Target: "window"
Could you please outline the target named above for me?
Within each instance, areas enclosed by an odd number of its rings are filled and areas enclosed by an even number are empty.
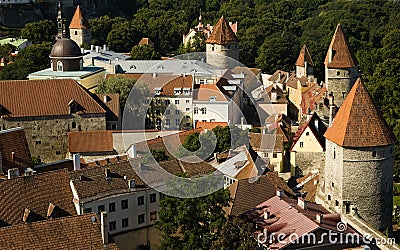
[[[76,31],[74,31],[74,34],[77,35],[79,33]]]
[[[175,104],[179,104],[179,100],[175,100]]]
[[[154,212],[150,212],[150,221],[151,221],[157,220],[157,211],[152,211]]]
[[[194,114],[198,114],[198,107],[194,107]]]
[[[165,125],[168,126],[170,126],[170,119],[166,119],[165,121]]]
[[[145,221],[145,215],[144,214],[140,214],[139,216],[138,214],[138,224],[143,224]]]
[[[332,200],[331,199],[331,196],[329,194],[328,196],[328,201]]]
[[[60,155],[61,153],[61,151],[56,151],[55,153],[56,155]]]
[[[277,153],[273,153],[273,158],[277,158]]]
[[[188,112],[189,110],[190,112],[190,108],[189,108],[184,109]]]
[[[180,119],[176,119],[175,121],[175,125],[178,126],[180,125]]]
[[[152,193],[154,194],[150,194],[150,203],[152,203],[156,202],[156,193]]]
[[[340,71],[337,71],[337,76],[340,76]]]
[[[72,122],[72,126],[71,124],[72,128],[76,128],[76,122]]]
[[[306,136],[309,136],[309,132],[306,132]]]
[[[37,145],[40,145],[41,143],[41,141],[35,141],[36,146]]]
[[[300,142],[300,148],[303,148],[304,146],[304,142]]]
[[[166,110],[165,113],[167,115],[171,114],[170,113],[170,110]]]
[[[102,211],[105,211],[105,206],[103,205],[99,205],[98,208],[98,215],[100,215]]]
[[[335,206],[339,206],[339,201],[335,200]]]
[[[128,208],[128,200],[127,199],[125,200],[121,200],[121,209],[123,210]]]
[[[375,151],[373,151],[372,154],[373,157],[376,157],[377,156],[377,152]]]
[[[206,107],[204,107],[200,110],[202,110],[202,114],[206,114]]]
[[[345,208],[346,214],[350,214],[350,202],[346,202],[345,204]]]
[[[57,61],[57,71],[61,71],[62,73],[63,69],[63,63],[61,61]]]
[[[123,220],[122,218],[122,228],[128,227],[129,226],[129,222],[128,218],[124,218]]]
[[[165,100],[165,105],[169,105],[170,104],[170,100]]]
[[[112,231],[116,230],[116,221],[113,221],[109,222],[109,230]]]
[[[175,110],[175,114],[178,115],[180,114],[180,110]]]
[[[344,90],[342,93],[342,97],[344,100],[346,96],[346,92]]]
[[[157,105],[161,105],[161,100],[160,99],[156,99],[156,103]]]
[[[210,100],[209,98],[210,102],[216,101],[217,97],[215,96],[210,96]]]
[[[336,153],[334,149],[333,155],[333,159],[336,159]]]
[[[190,104],[190,100],[189,100],[184,101],[188,104],[189,102]]]
[[[332,181],[331,186],[334,187],[334,183]]]
[[[158,109],[156,109],[156,115],[161,115],[161,111]]]
[[[90,208],[85,208],[84,211],[84,213],[91,213],[92,211],[92,209]]]
[[[179,88],[175,88],[174,91],[175,96],[176,95],[180,95],[181,91],[181,89]]]
[[[113,203],[109,203],[109,212],[115,212],[116,208],[115,206],[115,202],[111,202]]]
[[[144,196],[140,196],[136,199],[138,199],[138,206],[145,204],[144,203]]]

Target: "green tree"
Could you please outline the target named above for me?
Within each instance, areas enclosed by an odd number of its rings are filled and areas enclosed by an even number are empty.
[[[182,43],[179,48],[178,51],[179,54],[183,54],[195,52],[205,52],[206,50],[206,38],[207,38],[205,33],[196,33],[196,34],[193,38],[193,39],[190,43],[184,44]]]
[[[229,190],[223,189],[209,195],[197,198],[179,198],[167,196],[163,196],[160,202],[159,219],[156,223],[156,227],[160,230],[161,235],[163,239],[161,242],[160,249],[210,249],[213,243],[222,236],[221,233],[226,220],[223,208],[227,206],[230,199]]]
[[[97,90],[96,88],[96,93],[101,93],[106,94],[113,93],[117,93],[119,94],[121,109],[123,110],[126,104],[129,95],[132,89],[136,82],[136,79],[126,77],[122,76],[116,76],[106,79],[101,79],[98,83]]]
[[[11,53],[13,53],[16,49],[16,47],[10,44],[3,44],[5,45],[0,45],[0,58],[5,58],[6,61],[11,61],[12,59]]]
[[[146,153],[142,159],[142,162],[145,163],[153,163],[155,159],[156,162],[160,162],[169,160],[169,158],[165,151],[163,150],[150,149],[150,150],[147,154]]]
[[[139,45],[133,46],[133,47],[130,53],[131,57],[131,59],[136,60],[156,60],[161,59],[161,58],[152,45],[148,45],[144,44],[143,45]]]
[[[112,29],[108,34],[107,39],[107,43],[112,50],[119,52],[127,52],[131,50],[133,46],[133,45],[138,43],[138,41],[137,37],[139,37],[131,24],[131,22],[121,19],[114,19],[114,23],[113,24]]]
[[[50,42],[54,41],[55,36],[57,33],[57,29],[56,24],[54,21],[50,20],[43,20],[41,21],[34,22],[30,23],[27,23],[24,28],[21,29],[21,36],[37,44],[44,42]]]
[[[12,63],[6,65],[0,73],[0,79],[5,80],[12,80],[10,79],[18,80],[25,79],[29,74],[50,67],[50,62],[48,56],[50,53],[52,47],[52,43],[47,42],[40,44],[34,44],[26,48],[20,52],[18,54]]]
[[[92,37],[92,44],[95,45],[101,46],[105,44],[106,44],[108,34],[112,29],[113,20],[112,20],[109,16],[105,15],[98,18],[88,20],[91,27]]]
[[[252,222],[248,222],[242,219],[235,217],[230,217],[224,225],[221,231],[221,237],[214,241],[211,249],[238,250],[257,249],[257,242],[253,234],[255,230],[254,224]]]

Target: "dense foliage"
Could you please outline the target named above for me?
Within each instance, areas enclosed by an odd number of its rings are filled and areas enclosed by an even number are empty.
[[[116,76],[100,80],[97,87],[96,92],[97,93],[105,93],[103,94],[117,93],[119,94],[120,100],[121,109],[123,110],[125,106],[127,100],[132,88],[136,82],[136,79],[120,76]]]

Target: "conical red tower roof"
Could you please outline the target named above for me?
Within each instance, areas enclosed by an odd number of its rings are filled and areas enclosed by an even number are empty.
[[[393,144],[397,141],[392,131],[385,121],[381,113],[374,104],[371,97],[361,79],[359,78],[350,91],[335,117],[331,126],[324,135],[329,140],[343,147],[364,147],[383,146]]]
[[[78,5],[74,15],[71,21],[69,28],[72,29],[89,29],[90,27],[89,22],[84,18],[83,13],[81,10],[79,5]]]
[[[224,18],[223,15],[219,20],[218,22],[213,29],[212,33],[206,41],[206,43],[217,44],[223,45],[230,44],[236,44],[240,43],[236,35],[231,28],[229,24]]]
[[[298,66],[304,67],[305,66],[305,62],[307,62],[309,66],[314,66],[314,65],[309,52],[305,44],[304,44],[301,50],[298,58],[295,65]]]

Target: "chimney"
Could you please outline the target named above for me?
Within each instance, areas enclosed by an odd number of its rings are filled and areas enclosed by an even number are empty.
[[[298,197],[298,207],[299,205],[302,209],[306,209],[306,204],[303,198],[302,197]]]
[[[90,50],[93,51],[94,51],[94,45],[91,45]]]
[[[15,152],[11,152],[11,161],[14,162],[15,160]]]
[[[323,221],[323,214],[317,213],[316,216],[316,220],[318,223],[322,223]]]
[[[81,168],[80,165],[80,154],[78,153],[74,154],[73,155],[73,162],[74,170],[79,170]]]
[[[156,72],[153,72],[153,78],[156,78],[157,75]]]
[[[282,81],[281,80],[281,73],[279,71],[278,78],[278,82]]]
[[[95,49],[96,47],[96,52],[99,53],[100,51],[100,46],[96,46]]]
[[[103,51],[106,52],[107,51],[107,47],[105,43],[103,46]]]
[[[289,72],[287,72],[287,77],[286,75],[285,83],[288,81],[289,77]]]
[[[315,119],[314,121],[314,125],[316,129],[317,132],[319,132],[319,125],[318,127],[319,123],[318,119]]]
[[[276,192],[276,196],[281,197],[285,196],[284,195],[284,191],[282,189],[278,189]]]
[[[106,211],[102,211],[101,214],[101,231],[103,242],[104,245],[108,245],[108,224],[107,213]]]
[[[110,176],[111,171],[110,170],[109,168],[105,168],[105,176],[107,181]]]
[[[128,179],[128,183],[129,189],[132,189],[136,187],[136,181],[133,179],[129,180]]]
[[[84,48],[81,48],[81,53],[84,54]]]
[[[26,208],[25,208],[22,220],[24,221],[22,222],[28,222],[28,218],[30,213],[30,209]]]
[[[106,95],[103,96],[103,101],[104,103],[108,102],[108,96]]]
[[[55,208],[55,205],[51,203],[49,203],[47,214],[47,217],[50,218]]]
[[[309,121],[312,117],[311,109],[309,108],[308,107],[307,117],[307,121]]]
[[[264,211],[264,218],[265,220],[270,218],[270,212],[268,211]]]
[[[276,82],[275,84],[274,82],[273,87],[271,91],[271,102],[275,102],[277,101],[277,97]]]
[[[127,155],[128,153],[128,158],[130,159],[137,158],[137,149],[135,144],[132,144],[130,148],[128,150]]]
[[[13,179],[19,176],[19,169],[17,168],[10,168],[12,169],[8,169],[8,179]]]

